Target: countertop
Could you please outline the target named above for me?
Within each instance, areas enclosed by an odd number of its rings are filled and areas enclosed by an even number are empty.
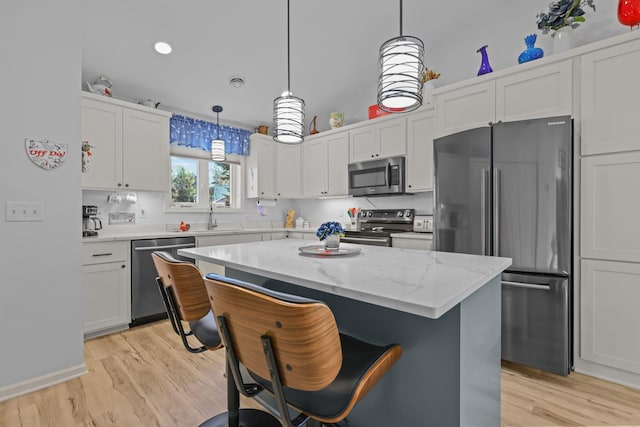
[[[429,318],[437,319],[499,274],[512,264],[510,258],[493,257],[410,249],[342,244],[346,247],[356,247],[362,249],[358,255],[338,256],[300,256],[298,248],[305,245],[302,240],[280,239],[272,241],[182,249],[177,252],[181,255],[222,265],[242,271],[282,281]]]
[[[211,230],[192,230],[184,232],[178,231],[144,230],[121,231],[109,233],[103,233],[99,232],[99,236],[83,237],[83,243],[108,241],[129,240],[143,239],[164,238],[193,236],[198,237],[222,235],[247,234],[260,233],[285,233],[292,232],[315,233],[315,229],[283,228],[232,228],[228,229],[222,228]]]

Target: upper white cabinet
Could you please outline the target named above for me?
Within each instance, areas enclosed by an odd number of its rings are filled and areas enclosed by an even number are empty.
[[[275,198],[275,165],[276,147],[272,137],[260,134],[252,134],[250,137],[250,156],[248,156],[246,163],[246,197],[251,198]]]
[[[406,123],[404,117],[402,115],[389,119],[386,118],[351,130],[349,133],[350,154],[349,159],[349,163],[406,155]]]
[[[349,131],[344,131],[307,140],[303,145],[303,189],[305,197],[333,196],[348,195]]]
[[[287,144],[275,143],[276,151],[275,171],[276,181],[275,185],[277,197],[290,199],[295,198],[300,198],[302,194],[301,167],[301,144]]]
[[[473,128],[482,127],[497,121],[512,121],[561,115],[570,115],[572,111],[572,59],[540,66],[533,64],[524,65],[527,69],[490,80],[435,94],[436,112],[436,137],[444,136]]]
[[[440,93],[434,96],[436,109],[436,137],[444,136],[473,128],[485,126],[489,123],[495,121],[495,81],[488,81]]]
[[[640,262],[640,226],[638,226],[638,212],[640,212],[640,199],[637,188],[640,181],[640,151],[629,153],[621,153],[584,157],[582,161],[581,194],[581,257],[625,261]]]
[[[637,80],[640,75],[640,39],[597,51],[582,56],[582,83],[581,87],[582,129],[581,142],[583,155],[640,150],[640,134],[638,130],[638,108],[635,104],[640,96],[640,85]]]
[[[421,192],[433,190],[434,169],[433,160],[433,141],[435,130],[435,117],[433,109],[412,113],[407,116],[407,151],[406,174],[406,188],[407,192]]]
[[[496,79],[496,121],[511,121],[563,115],[570,115],[572,111],[572,63],[570,59],[562,62],[554,63],[524,71]]]
[[[170,179],[169,136],[169,113],[83,92],[81,112],[82,139],[88,141],[91,146],[92,157],[86,157],[86,171],[82,175],[82,184],[84,188],[120,190],[168,191]]]

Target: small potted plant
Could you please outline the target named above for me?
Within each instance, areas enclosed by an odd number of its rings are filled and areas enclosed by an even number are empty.
[[[426,66],[422,73],[421,80],[423,84],[423,87],[429,87],[433,88],[434,84],[433,80],[435,80],[439,78],[441,74],[429,69]]]
[[[344,230],[341,223],[334,221],[330,221],[322,224],[317,230],[316,235],[320,240],[320,241],[324,241],[325,250],[339,250],[340,238],[344,236]]]
[[[541,12],[536,16],[538,29],[542,31],[542,34],[546,34],[550,31],[557,31],[566,27],[571,29],[575,29],[583,22],[585,22],[585,8],[589,7],[595,12],[596,8],[593,0],[556,0],[549,3],[549,12]]]

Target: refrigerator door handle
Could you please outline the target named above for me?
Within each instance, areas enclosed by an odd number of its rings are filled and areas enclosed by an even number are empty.
[[[507,285],[520,288],[534,289],[539,290],[550,291],[550,285],[539,285],[535,284],[525,283],[510,281],[504,281],[500,282],[504,285]]]
[[[494,168],[493,181],[493,241],[494,249],[493,256],[500,256],[500,234],[499,230],[500,218],[500,171],[498,168]]]
[[[482,168],[481,171],[481,237],[481,255],[487,255],[487,198],[488,174],[489,170],[486,168]]]

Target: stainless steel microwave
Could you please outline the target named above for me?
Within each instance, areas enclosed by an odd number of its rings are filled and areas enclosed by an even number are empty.
[[[405,157],[396,157],[394,158],[382,159],[349,164],[348,169],[349,194],[355,196],[372,196],[405,194]]]

